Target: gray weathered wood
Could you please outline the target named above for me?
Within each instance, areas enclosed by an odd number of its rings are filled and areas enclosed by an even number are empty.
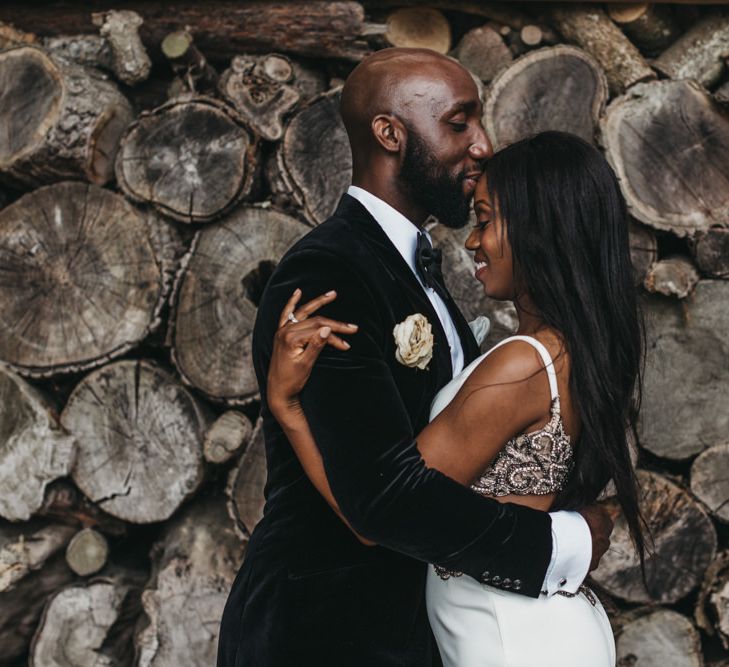
[[[699,282],[691,296],[681,302],[653,296],[646,302],[646,324],[647,352],[642,405],[638,420],[638,436],[640,445],[658,456],[676,460],[687,459],[708,447],[726,442],[729,425],[729,411],[718,408],[729,404],[729,345],[724,334],[729,328],[729,308],[719,305],[729,303],[729,281],[704,280]]]
[[[90,368],[130,349],[156,328],[169,285],[167,260],[155,248],[157,243],[164,245],[169,235],[154,219],[134,208],[121,196],[98,187],[72,182],[43,187],[27,194],[0,212],[0,298],[4,315],[0,324],[0,359],[22,374],[41,376]]]
[[[668,229],[680,236],[707,229],[715,224],[725,224],[729,216],[729,190],[726,186],[726,166],[729,162],[729,118],[722,112],[703,88],[691,81],[658,81],[633,87],[626,95],[612,101],[601,121],[601,140],[606,150],[606,156],[617,175],[632,215],[646,224],[659,229]]]
[[[592,55],[603,69],[612,95],[620,94],[635,84],[655,78],[655,74],[638,50],[608,17],[601,7],[578,3],[572,6],[565,4],[555,4],[549,9],[553,24],[566,40],[579,46]]]
[[[342,194],[351,183],[352,171],[350,145],[339,112],[339,100],[341,90],[337,88],[311,100],[308,105],[294,114],[289,123],[272,159],[266,164],[266,174],[276,203],[285,208],[297,209],[311,224],[319,224],[333,213]]]
[[[609,3],[608,8],[608,15],[623,31],[636,46],[646,55],[655,56],[663,50],[679,37],[681,31],[669,7],[647,3]]]
[[[243,413],[233,410],[228,410],[219,416],[211,425],[206,432],[203,447],[204,456],[206,461],[217,464],[225,463],[248,444],[253,430],[251,422]]]
[[[46,487],[51,481],[69,474],[74,454],[74,441],[58,425],[54,403],[45,395],[14,374],[0,369],[0,517],[13,521],[27,520],[42,506]]]
[[[560,45],[530,52],[518,59],[494,78],[488,90],[484,106],[484,126],[496,149],[512,143],[527,136],[546,130],[558,130],[572,133],[594,143],[596,125],[607,99],[607,86],[604,75],[594,59],[583,51],[572,46]]]
[[[83,528],[73,536],[66,549],[66,561],[70,569],[80,576],[88,576],[101,570],[106,564],[109,553],[109,546],[103,534],[91,528]]]
[[[653,554],[646,562],[646,586],[642,579],[638,558],[632,546],[625,520],[619,513],[611,539],[611,546],[592,575],[593,579],[610,594],[632,603],[674,603],[682,599],[697,587],[717,552],[717,534],[710,518],[701,505],[688,493],[667,478],[653,472],[637,471],[638,481],[642,496],[641,508],[654,540]]]
[[[143,22],[142,16],[131,10],[111,10],[98,13],[92,15],[92,21],[99,27],[100,35],[107,40],[112,56],[112,69],[119,80],[128,85],[133,86],[147,79],[151,70],[151,61],[139,36],[139,28]]]
[[[705,504],[714,517],[725,523],[729,523],[729,442],[726,444],[713,446],[701,453],[694,461],[691,467],[691,489],[695,496]]]
[[[471,30],[464,35],[452,54],[461,64],[484,82],[491,81],[498,72],[512,61],[513,57],[508,47],[499,33],[490,26],[486,25]]]
[[[162,52],[168,60],[180,83],[181,87],[185,92],[197,94],[209,94],[215,91],[217,87],[218,77],[217,72],[208,62],[205,56],[194,44],[192,34],[186,30],[180,30],[169,34],[165,37],[160,46]]]
[[[186,258],[176,284],[172,322],[169,338],[174,362],[184,380],[213,399],[231,404],[245,404],[258,398],[258,387],[251,360],[250,342],[259,299],[271,273],[286,250],[307,231],[307,227],[290,217],[269,208],[253,207],[240,207],[219,222],[199,231]]]
[[[35,46],[26,45],[12,48],[0,53],[0,88],[3,92],[0,102],[0,176],[11,183],[32,186],[69,179],[84,179],[97,184],[104,184],[113,177],[113,165],[121,134],[132,120],[132,107],[115,85],[98,72],[52,56]]]
[[[72,470],[72,478],[82,491],[109,514],[133,523],[147,523],[166,519],[199,487],[203,477],[202,439],[209,419],[202,406],[173,376],[147,361],[126,360],[113,363],[96,370],[82,380],[73,391],[61,416],[61,423],[77,440],[77,454]]]
[[[113,55],[108,40],[99,35],[67,35],[47,37],[42,40],[42,45],[46,51],[56,56],[73,61],[81,65],[105,70],[111,72],[113,68]]]
[[[657,239],[655,234],[651,229],[635,223],[631,221],[629,233],[630,243],[630,254],[634,272],[636,285],[642,284],[649,269],[657,260]]]
[[[694,240],[692,249],[695,261],[700,269],[711,276],[724,279],[729,278],[729,227],[712,227],[704,232],[697,234]]]
[[[667,49],[653,62],[653,66],[666,76],[675,79],[693,79],[707,88],[712,86],[719,81],[725,69],[724,59],[729,51],[729,13],[715,13],[705,16]]]
[[[243,535],[250,535],[263,515],[264,499],[263,492],[266,480],[267,473],[262,421],[258,420],[247,447],[237,465],[229,474],[226,492],[228,499],[228,511],[231,517],[236,521],[236,525],[243,530]]]
[[[722,551],[707,570],[697,601],[695,609],[695,616],[698,626],[710,636],[718,636],[725,650],[729,651],[729,550]]]
[[[165,526],[163,539],[153,549],[153,573],[141,598],[148,623],[136,633],[135,644],[138,655],[137,667],[178,667],[182,665],[215,665],[220,621],[228,594],[243,557],[245,542],[241,540],[225,508],[225,499],[216,495],[196,501]]]
[[[665,609],[643,608],[631,613],[632,620],[624,624],[621,633],[617,636],[616,649],[619,667],[669,667],[703,667],[704,663],[701,654],[701,640],[698,632],[690,620],[678,612]]]
[[[651,266],[648,271],[643,282],[644,286],[649,292],[662,294],[668,296],[675,296],[682,299],[688,296],[695,287],[699,280],[699,274],[689,257],[677,255],[662,259]]]

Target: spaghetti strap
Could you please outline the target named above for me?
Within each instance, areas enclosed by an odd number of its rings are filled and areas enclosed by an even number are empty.
[[[559,396],[558,390],[556,373],[551,356],[545,346],[534,337],[521,335],[515,335],[501,341],[492,347],[484,356],[485,357],[498,348],[510,342],[518,340],[528,343],[534,347],[539,352],[548,375],[551,397],[552,400]]]

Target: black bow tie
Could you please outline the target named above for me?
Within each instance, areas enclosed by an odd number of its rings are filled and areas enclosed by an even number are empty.
[[[415,256],[415,264],[417,272],[424,284],[428,287],[432,288],[446,303],[450,297],[444,283],[441,269],[442,255],[441,250],[433,248],[427,236],[420,231],[418,234],[416,251]]]

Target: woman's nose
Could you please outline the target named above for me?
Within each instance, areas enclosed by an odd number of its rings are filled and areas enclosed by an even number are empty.
[[[473,229],[466,240],[465,245],[466,249],[473,251],[477,250],[480,246],[479,234],[477,229]]]

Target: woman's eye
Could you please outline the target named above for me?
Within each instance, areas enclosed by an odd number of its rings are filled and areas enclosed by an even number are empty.
[[[491,221],[487,219],[485,220],[478,220],[474,226],[476,229],[483,230],[486,228]]]

